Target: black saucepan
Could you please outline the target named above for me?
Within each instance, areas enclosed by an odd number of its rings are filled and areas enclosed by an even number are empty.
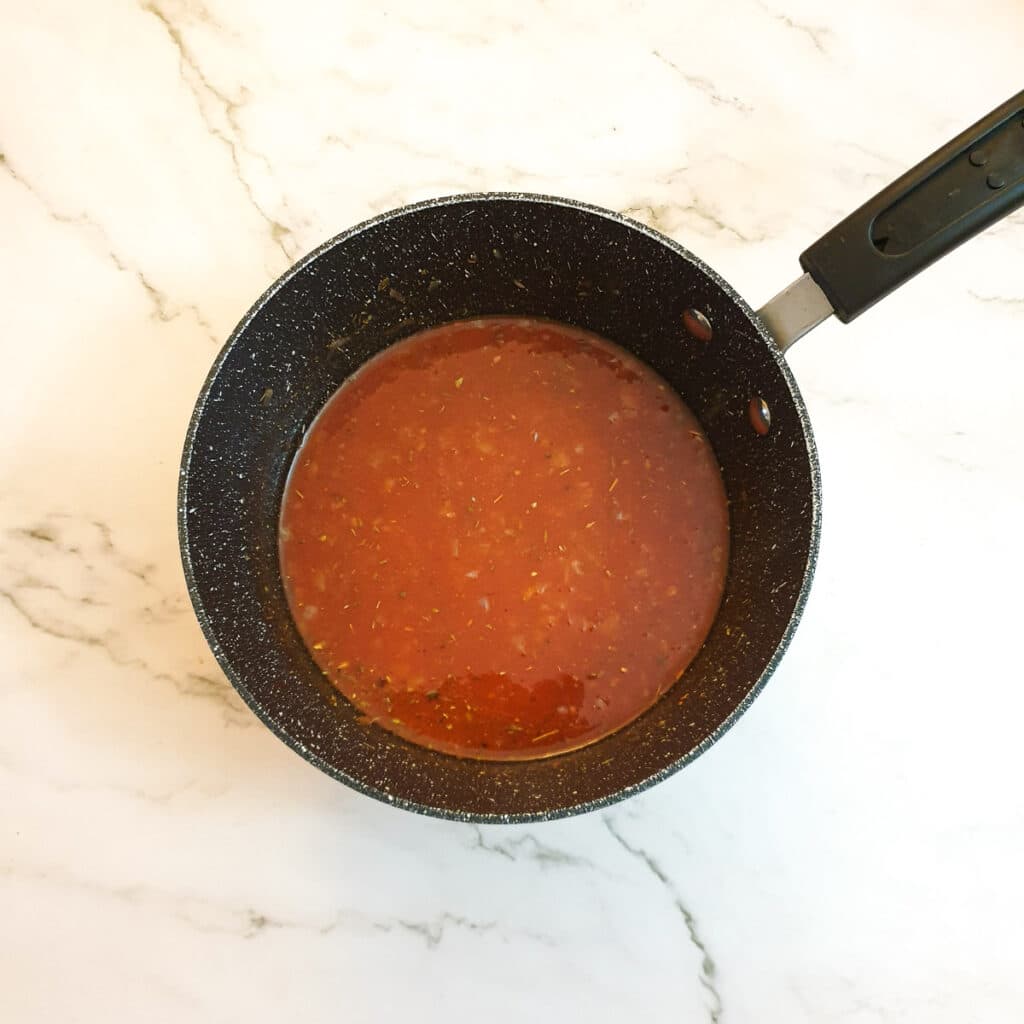
[[[430,201],[384,214],[334,238],[290,270],[250,309],[221,352],[200,394],[185,443],[179,494],[180,540],[189,591],[202,628],[227,677],[258,716],[296,751],[325,772],[365,793],[408,809],[468,821],[523,821],[565,816],[619,800],[668,776],[707,749],[752,702],[782,656],[799,619],[811,581],[818,544],[820,509],[818,464],[806,411],[781,351],[831,312],[847,322],[932,261],[1024,202],[1024,97],[1022,92],[904,176],[820,239],[800,257],[805,275],[757,313],[711,269],[671,240],[612,212],[561,199],[519,194],[469,195]],[[731,504],[732,545],[727,585],[720,612],[701,652],[685,673],[685,702],[672,691],[631,725],[591,746],[550,759],[514,763],[481,762],[434,753],[357,721],[357,711],[334,693],[309,656],[289,615],[278,564],[278,516],[286,474],[305,430],[337,386],[361,364],[403,336],[443,322],[489,314],[544,316],[604,335],[637,354],[673,385],[701,420],[718,456]]]

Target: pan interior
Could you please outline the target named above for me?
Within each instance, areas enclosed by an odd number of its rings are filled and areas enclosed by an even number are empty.
[[[714,740],[753,696],[777,660],[799,612],[813,565],[818,529],[817,465],[804,409],[791,377],[747,306],[711,271],[673,243],[620,217],[566,201],[492,194],[436,201],[397,211],[340,236],[304,260],[259,300],[230,339],[201,394],[186,444],[179,509],[183,553],[192,598],[211,646],[235,687],[265,722],[302,755],[338,778],[374,796],[424,812],[475,820],[519,820],[560,816],[622,797],[680,766]],[[718,457],[730,502],[732,539],[728,580],[721,608],[703,649],[679,683],[648,712],[613,736],[569,754],[535,762],[483,762],[440,755],[358,722],[356,712],[321,676],[296,632],[285,600],[277,558],[277,515],[290,462],[306,429],[337,386],[367,359],[403,336],[453,320],[494,314],[546,317],[593,331],[634,352],[673,385],[702,422]],[[751,400],[757,398],[770,409],[771,429],[762,436],[751,423]],[[712,330],[694,329],[693,309],[703,314]]]

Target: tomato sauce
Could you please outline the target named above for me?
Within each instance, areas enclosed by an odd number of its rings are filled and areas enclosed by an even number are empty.
[[[370,722],[437,751],[474,758],[512,760],[557,754],[593,742],[631,722],[669,689],[699,651],[718,609],[728,564],[728,505],[714,453],[694,416],[660,376],[618,346],[585,331],[544,320],[497,317],[449,324],[411,336],[372,359],[337,390],[310,429],[293,463],[281,512],[280,555],[287,596],[297,627],[321,670]]]

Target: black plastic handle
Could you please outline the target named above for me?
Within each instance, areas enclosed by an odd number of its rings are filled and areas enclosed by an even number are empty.
[[[827,296],[840,320],[849,322],[891,291],[971,237],[1024,204],[1024,95],[1022,91],[913,168],[821,237],[800,256],[801,264]]]

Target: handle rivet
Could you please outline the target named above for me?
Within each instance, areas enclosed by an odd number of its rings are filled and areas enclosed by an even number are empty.
[[[988,155],[986,151],[982,149],[978,149],[970,153],[969,158],[969,162],[976,167],[980,167],[986,164],[988,160]]]
[[[755,432],[760,436],[768,435],[771,425],[771,416],[769,407],[766,401],[760,396],[756,396],[750,400],[748,407],[748,418]]]
[[[707,317],[701,311],[689,307],[682,315],[683,326],[690,335],[700,341],[705,342],[711,341],[713,334],[711,325]]]
[[[987,177],[986,182],[991,189],[996,190],[1003,188],[1007,182],[1003,175],[995,173],[990,173]]]

